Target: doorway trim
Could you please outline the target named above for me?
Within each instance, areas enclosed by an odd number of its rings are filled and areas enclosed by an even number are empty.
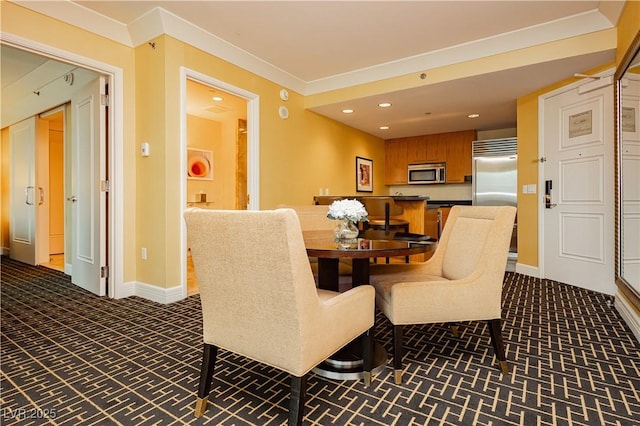
[[[250,195],[247,206],[247,210],[260,210],[260,186],[259,173],[260,169],[259,118],[259,95],[185,67],[180,67],[180,176],[186,176],[187,122],[187,79],[192,80],[207,86],[219,89],[247,100],[247,190]],[[180,186],[180,200],[182,208],[181,215],[181,250],[181,298],[187,298],[187,239],[186,226],[182,218],[187,205],[187,198],[186,179],[182,179]]]
[[[98,73],[104,75],[109,86],[109,95],[107,149],[111,161],[108,162],[108,171],[110,183],[108,210],[108,229],[106,245],[110,271],[109,276],[108,297],[117,299],[133,295],[132,291],[125,291],[124,284],[124,249],[123,245],[124,221],[123,149],[124,143],[124,117],[123,110],[124,74],[121,68],[48,45],[18,36],[4,32],[0,32],[0,40],[3,44],[53,59],[73,64]],[[101,161],[106,162],[104,151],[101,155]]]

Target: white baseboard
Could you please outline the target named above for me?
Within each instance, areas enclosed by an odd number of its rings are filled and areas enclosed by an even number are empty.
[[[7,255],[8,257],[10,250],[9,252],[9,248],[5,247],[0,247],[0,255]]]
[[[137,282],[135,284],[135,295],[162,304],[169,304],[183,299],[187,296],[183,295],[183,290],[181,286],[176,286],[169,288],[163,288],[145,283]]]
[[[624,320],[627,324],[638,341],[640,342],[640,316],[638,313],[622,293],[618,291],[615,296],[615,303],[614,305]]]
[[[538,267],[531,266],[525,264],[517,263],[516,266],[516,272],[525,275],[533,277],[540,278],[540,273]]]

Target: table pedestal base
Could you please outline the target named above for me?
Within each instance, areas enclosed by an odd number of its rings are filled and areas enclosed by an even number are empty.
[[[312,370],[316,374],[322,377],[330,379],[347,380],[363,380],[363,364],[361,346],[359,339],[355,341],[348,345],[329,358]],[[374,375],[380,372],[385,367],[387,360],[387,353],[383,346],[374,341],[373,368],[372,373]]]

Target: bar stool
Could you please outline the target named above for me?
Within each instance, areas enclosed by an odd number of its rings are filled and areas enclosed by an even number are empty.
[[[368,215],[368,222],[363,222],[363,230],[372,229],[384,230],[387,236],[392,229],[401,229],[408,234],[409,230],[409,222],[405,219],[396,217],[403,213],[403,208],[395,203],[392,197],[364,197],[362,200]],[[386,258],[386,263],[389,263],[389,258]],[[405,262],[409,262],[408,256]]]

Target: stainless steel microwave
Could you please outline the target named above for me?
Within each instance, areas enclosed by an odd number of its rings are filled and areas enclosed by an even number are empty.
[[[408,184],[430,184],[445,183],[446,177],[446,163],[427,163],[425,164],[410,164],[408,167]]]

